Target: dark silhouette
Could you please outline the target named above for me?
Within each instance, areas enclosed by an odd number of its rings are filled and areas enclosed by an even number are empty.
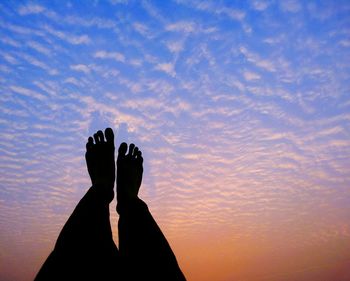
[[[112,238],[112,233],[109,218],[109,203],[114,199],[115,168],[114,153],[114,135],[112,129],[107,128],[104,133],[99,131],[88,139],[86,155],[87,168],[92,182],[92,186],[78,204],[63,228],[58,238],[54,249],[45,262],[36,277],[34,281],[49,280],[186,280],[166,239],[149,211],[147,206],[138,196],[138,192],[141,185],[143,169],[143,160],[141,151],[133,144],[129,144],[129,150],[126,143],[121,144],[118,151],[117,168],[117,210],[120,216],[118,225],[119,237],[119,251]]]

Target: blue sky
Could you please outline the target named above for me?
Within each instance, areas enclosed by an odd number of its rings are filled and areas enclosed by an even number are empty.
[[[59,231],[76,204],[90,185],[84,162],[84,148],[87,137],[97,130],[109,126],[116,131],[118,145],[121,141],[136,142],[145,154],[145,174],[142,195],[171,243],[188,280],[311,280],[320,276],[342,276],[349,261],[350,221],[349,199],[350,193],[350,82],[350,5],[345,1],[186,1],[144,1],[112,0],[103,1],[1,1],[0,6],[0,168],[0,246],[1,280],[30,280],[53,246]],[[115,240],[117,216],[112,211]],[[286,268],[280,265],[292,260],[296,262]]]

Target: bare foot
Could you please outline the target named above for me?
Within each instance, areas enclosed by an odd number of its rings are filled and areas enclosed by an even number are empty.
[[[134,144],[130,144],[128,154],[126,154],[128,148],[126,143],[122,143],[119,148],[118,152],[117,167],[117,196],[118,202],[125,201],[137,198],[139,189],[141,185],[142,180],[143,168],[143,160],[141,151]]]
[[[115,171],[114,150],[115,150],[114,143],[114,134],[112,128],[106,128],[104,135],[101,130],[94,134],[94,139],[90,136],[86,145],[86,152],[85,157],[89,174],[93,185],[99,185],[107,191],[106,195],[108,198],[109,202],[113,200],[114,194]]]

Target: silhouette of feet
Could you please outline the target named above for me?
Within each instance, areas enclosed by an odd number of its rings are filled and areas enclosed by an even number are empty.
[[[114,150],[115,150],[114,143],[114,134],[112,128],[107,128],[104,133],[100,130],[94,134],[93,138],[90,136],[86,145],[86,152],[85,157],[89,174],[93,185],[99,185],[99,188],[103,188],[106,192],[106,197],[109,201],[109,202],[113,200],[114,194],[115,171]]]
[[[117,196],[118,202],[124,201],[132,199],[137,198],[139,189],[141,185],[142,180],[143,168],[143,160],[141,151],[134,144],[130,144],[128,153],[126,154],[128,148],[126,143],[122,143],[119,148],[118,152],[117,165]]]

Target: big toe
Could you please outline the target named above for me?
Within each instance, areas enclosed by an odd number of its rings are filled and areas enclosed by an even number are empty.
[[[99,142],[102,143],[104,142],[104,135],[102,131],[100,130],[98,131],[96,132],[98,133],[96,133],[98,137]]]
[[[108,143],[112,143],[113,145],[114,141],[114,134],[112,129],[110,128],[106,128],[105,131],[105,136],[106,140]]]

